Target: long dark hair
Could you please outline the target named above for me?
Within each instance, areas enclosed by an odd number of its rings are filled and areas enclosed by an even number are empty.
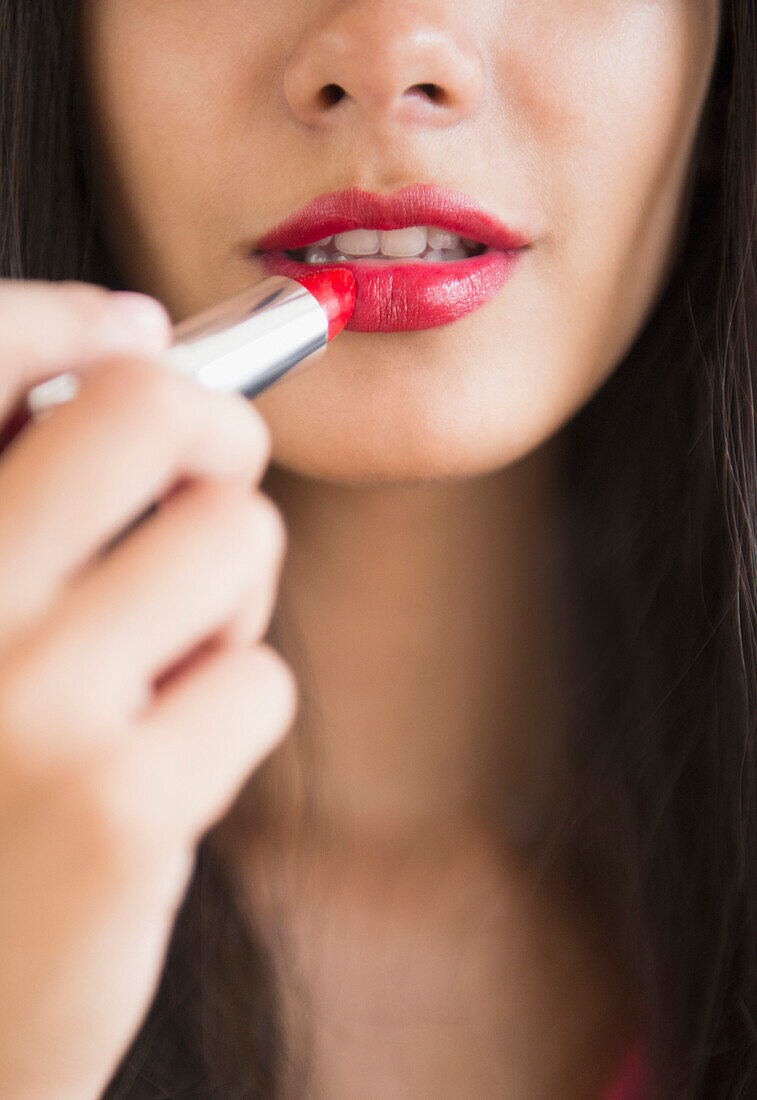
[[[699,137],[718,139],[718,167],[697,173],[676,264],[660,300],[629,353],[600,390],[561,430],[564,460],[559,512],[569,586],[571,647],[574,653],[568,791],[533,858],[562,861],[592,905],[628,980],[656,1096],[721,1100],[757,1096],[757,755],[757,439],[755,433],[755,375],[757,371],[757,270],[755,246],[757,151],[757,33],[754,0],[724,0],[720,52]],[[277,1096],[282,1054],[274,968],[242,911],[211,829],[199,844],[193,877],[177,916],[161,980],[150,1011],[103,1095],[106,1100],[169,1097],[234,1100]],[[92,185],[91,149],[77,80],[75,0],[0,0],[0,276],[13,278],[80,279],[116,288],[122,286],[100,238]]]

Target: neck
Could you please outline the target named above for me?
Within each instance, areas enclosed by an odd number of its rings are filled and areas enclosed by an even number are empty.
[[[296,781],[297,756],[304,738],[309,761],[316,761],[320,818],[354,830],[387,833],[510,818],[515,829],[524,826],[550,793],[557,767],[558,696],[554,644],[556,536],[553,517],[553,450],[545,447],[505,470],[455,481],[384,485],[346,485],[310,480],[271,464],[261,487],[282,509],[289,532],[288,552],[281,577],[272,640],[292,666],[300,684],[300,711],[293,732],[270,762],[280,781],[268,786],[266,813],[281,821],[301,809],[304,787]]]

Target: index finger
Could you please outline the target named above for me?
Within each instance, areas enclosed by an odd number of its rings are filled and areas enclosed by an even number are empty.
[[[49,281],[0,279],[0,421],[4,420],[33,385],[72,367],[84,368],[108,354],[161,352],[169,345],[172,321],[164,308],[155,298],[130,292],[113,292],[95,285],[72,281],[54,283]]]

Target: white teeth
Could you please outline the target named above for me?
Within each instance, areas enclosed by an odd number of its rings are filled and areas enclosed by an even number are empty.
[[[380,245],[382,253],[386,256],[401,257],[406,257],[419,255],[424,252],[427,246],[427,235],[424,227],[410,227],[396,230],[381,231],[380,238]]]
[[[379,251],[379,236],[376,230],[358,229],[338,234],[334,237],[334,247],[340,251],[354,256],[373,255]]]
[[[307,248],[305,255],[305,263],[325,263],[329,262],[329,257],[327,253],[324,249],[313,246]]]
[[[437,228],[429,227],[427,231],[429,247],[434,250],[449,249],[455,249],[460,243],[460,236]]]
[[[439,263],[468,259],[472,251],[477,254],[482,251],[481,243],[433,226],[410,226],[392,230],[355,229],[324,238],[304,249],[300,255],[307,264],[341,263],[353,261],[381,265],[403,260]]]

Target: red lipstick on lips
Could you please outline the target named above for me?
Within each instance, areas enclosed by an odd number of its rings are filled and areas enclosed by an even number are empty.
[[[326,271],[305,264],[309,270],[303,275],[296,277],[298,282],[308,290],[316,298],[326,314],[328,321],[328,329],[327,338],[329,342],[342,331],[353,313],[356,301],[356,280],[349,269],[330,268]]]
[[[347,331],[390,332],[424,329],[446,324],[480,307],[495,295],[512,275],[529,240],[480,208],[465,195],[432,185],[413,185],[387,196],[354,188],[317,197],[262,238],[255,248],[268,272],[300,279],[309,272],[349,268],[357,283],[357,299]],[[372,263],[370,258],[336,263],[308,264],[289,257],[286,252],[306,247],[328,236],[359,228],[383,230],[428,225],[478,241],[488,249],[467,259],[440,262],[416,261]]]

